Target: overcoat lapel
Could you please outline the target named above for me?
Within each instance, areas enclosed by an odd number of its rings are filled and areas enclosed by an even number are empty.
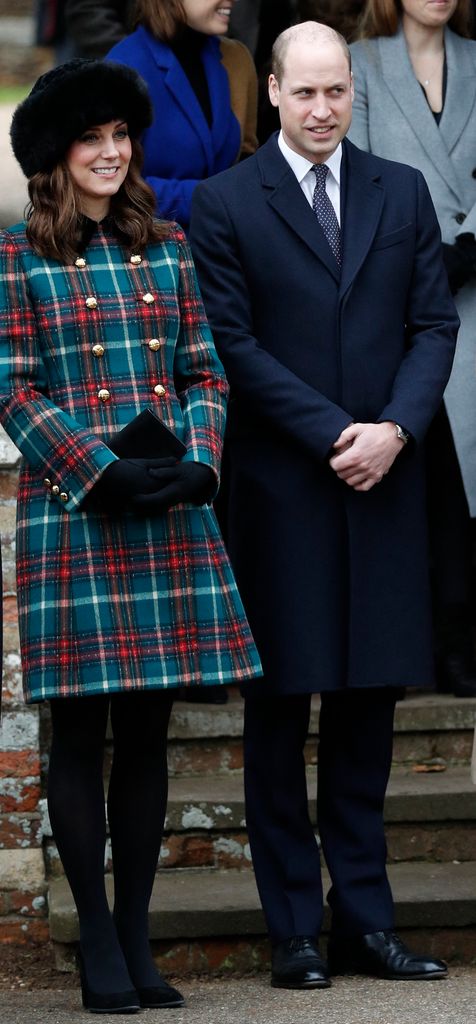
[[[454,47],[450,38],[452,34],[447,32],[445,36],[445,44],[447,48],[448,70],[447,96],[440,126],[436,124],[421,87],[415,76],[408,53],[406,42],[402,26],[393,37],[381,37],[378,41],[382,67],[382,73],[388,88],[426,154],[446,183],[459,199],[461,190],[448,150],[450,137],[460,133],[467,119],[468,111],[464,115],[464,122],[459,108],[462,104],[466,112],[468,104],[472,104],[476,87],[473,83],[466,97],[459,76],[459,68],[456,77]],[[449,104],[460,127],[456,129],[449,124],[450,112],[446,109]],[[469,92],[473,98],[469,99]]]
[[[359,270],[371,246],[378,228],[384,201],[384,190],[379,183],[379,175],[368,171],[367,164],[367,156],[347,140],[343,141],[343,157],[341,177],[341,209],[342,251],[343,257],[341,279],[341,297],[345,294]]]
[[[371,245],[377,229],[383,204],[384,192],[374,175],[370,175],[366,169],[366,156],[345,139],[343,145],[342,213],[343,255],[342,269],[339,270],[327,240],[302,192],[294,174],[281,154],[274,135],[256,154],[261,173],[263,186],[268,192],[268,203],[291,229],[325,265],[340,286],[341,296],[347,290],[358,271]]]
[[[163,70],[165,87],[170,92],[183,115],[189,123],[191,129],[199,138],[206,157],[209,173],[213,173],[213,152],[211,132],[203,111],[193,89],[183,69],[171,49],[155,38],[149,33],[145,33],[147,44],[152,53],[157,66]],[[208,80],[210,72],[209,41],[207,40],[205,47],[204,61]],[[210,95],[213,117],[215,121],[214,98],[209,80]],[[220,108],[220,101],[215,99],[215,107],[217,102]],[[216,40],[209,40],[214,45]],[[219,112],[221,122],[221,108]]]
[[[212,153],[219,152],[230,131],[230,119],[235,118],[231,111],[231,101],[228,75],[225,67],[222,62],[219,40],[214,37],[208,37],[203,49],[203,62],[207,79],[212,112],[211,138],[213,142]],[[240,139],[240,133],[238,121],[236,121],[237,143],[237,156],[239,151]]]
[[[294,174],[282,155],[277,144],[275,135],[256,154],[261,173],[263,187],[268,193],[268,201],[270,205],[296,235],[300,237],[309,248],[325,265],[336,281],[340,281],[340,271],[328,242],[317,220],[304,195]]]
[[[444,107],[439,127],[442,136],[448,151],[451,152],[467,125],[468,120],[473,113],[476,101],[476,79],[473,62],[470,57],[464,40],[447,28],[445,34],[445,45],[447,65],[447,89]]]

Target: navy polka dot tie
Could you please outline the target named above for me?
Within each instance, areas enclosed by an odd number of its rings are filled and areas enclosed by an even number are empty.
[[[334,208],[326,190],[326,180],[329,169],[326,164],[314,164],[312,167],[316,177],[316,183],[313,194],[313,210],[321,226],[338,264],[340,266],[342,261],[341,248],[341,237],[340,228]]]

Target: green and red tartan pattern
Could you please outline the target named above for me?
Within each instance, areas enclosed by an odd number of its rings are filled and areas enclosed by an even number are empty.
[[[25,700],[36,701],[52,697],[115,692],[123,690],[239,682],[261,674],[261,667],[212,508],[183,505],[155,518],[82,512],[81,503],[104,469],[115,457],[107,446],[107,438],[149,405],[188,445],[185,458],[210,464],[218,478],[228,389],[207,324],[188,246],[181,230],[173,227],[167,241],[150,247],[138,266],[112,236],[96,233],[84,253],[85,267],[67,266],[37,257],[30,249],[21,224],[1,234],[0,279],[0,421],[23,455],[17,510],[17,566],[20,630]],[[56,497],[44,485],[46,477],[60,490]],[[105,403],[97,396],[102,388],[111,394]],[[95,309],[85,304],[92,296],[98,301]],[[162,396],[153,391],[158,384],[165,388]],[[93,355],[99,344],[103,355]]]

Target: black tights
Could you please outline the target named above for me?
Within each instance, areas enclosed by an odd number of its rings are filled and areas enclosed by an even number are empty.
[[[78,912],[81,948],[89,984],[94,992],[122,992],[134,987],[154,986],[158,977],[148,943],[148,908],[159,855],[167,802],[167,730],[173,698],[169,692],[157,690],[88,697],[51,700],[53,732],[48,779],[48,806],[53,833]],[[107,904],[104,880],[104,860],[106,836],[103,777],[104,747],[109,708],[114,740],[114,751],[107,803],[114,873],[114,912],[112,917]]]

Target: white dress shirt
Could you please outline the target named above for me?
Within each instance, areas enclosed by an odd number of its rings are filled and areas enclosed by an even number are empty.
[[[290,148],[284,138],[281,130],[278,137],[278,145],[285,159],[294,173],[307,200],[312,209],[313,203],[313,195],[316,183],[316,176],[312,169],[313,163]],[[341,142],[325,163],[329,170],[326,180],[326,192],[334,208],[339,226],[341,222],[340,201],[340,178],[342,155],[342,145]]]

